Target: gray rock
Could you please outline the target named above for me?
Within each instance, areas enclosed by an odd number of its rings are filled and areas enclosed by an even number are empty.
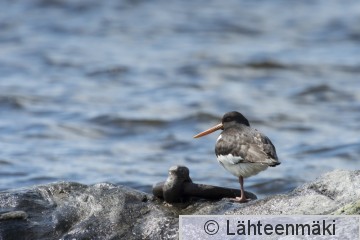
[[[219,201],[191,200],[187,202],[170,205],[148,194],[125,187],[104,183],[88,186],[76,183],[64,182],[57,183],[25,189],[6,191],[0,193],[0,239],[138,239],[178,239],[178,216],[186,214],[332,214],[357,214],[360,196],[360,171],[346,171],[338,170],[326,174],[313,182],[303,185],[288,194],[276,195],[242,204],[230,202],[227,198]],[[349,206],[355,206],[355,213],[348,211]]]
[[[84,239],[129,239],[150,238],[154,239],[167,238],[174,239],[177,235],[178,221],[173,213],[163,210],[164,206],[155,200],[151,200],[152,196],[123,186],[117,186],[105,183],[88,186],[75,183],[62,182],[43,186],[39,186],[29,189],[8,191],[0,193],[0,208],[3,216],[14,215],[14,211],[20,211],[27,214],[27,218],[3,218],[0,222],[0,239]]]
[[[291,192],[287,194],[282,194],[271,196],[261,200],[250,202],[248,204],[239,206],[232,206],[232,207],[216,213],[218,214],[232,214],[251,215],[266,214],[279,215],[283,214],[290,215],[317,214],[321,215],[334,213],[338,210],[349,204],[355,204],[360,198],[360,171],[355,171],[335,170],[324,175],[312,182],[302,185]],[[212,212],[204,212],[204,214],[212,214]]]

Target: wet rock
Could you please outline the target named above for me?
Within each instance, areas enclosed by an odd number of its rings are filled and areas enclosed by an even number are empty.
[[[42,186],[38,186],[30,189],[9,191],[0,193],[0,212],[6,212],[20,211],[28,216],[26,220],[17,218],[4,218],[0,223],[0,239],[58,239],[62,238],[69,239],[124,239],[165,238],[174,239],[177,235],[178,221],[172,212],[162,210],[163,204],[155,200],[151,200],[152,196],[123,186],[117,186],[105,183],[88,186],[76,183],[61,182]]]
[[[225,198],[218,201],[196,200],[192,199],[184,203],[169,204],[148,194],[125,187],[104,183],[88,186],[76,183],[64,182],[57,183],[25,189],[6,191],[0,192],[0,239],[138,239],[178,239],[178,215],[183,214],[247,214],[252,215],[263,214],[354,214],[359,213],[360,185],[360,171],[350,171],[338,170],[326,174],[314,181],[299,187],[290,193],[271,196],[261,200],[250,201],[244,204],[234,203]]]

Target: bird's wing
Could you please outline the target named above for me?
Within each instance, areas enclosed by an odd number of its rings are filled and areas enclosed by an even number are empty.
[[[215,149],[215,152],[217,156],[225,156],[232,155],[233,159],[232,163],[235,164],[243,162],[249,162],[249,161],[246,157],[247,150],[248,144],[245,142],[241,132],[237,131],[235,130],[237,129],[227,129],[225,132],[225,129],[219,138],[218,138]]]
[[[265,164],[270,166],[274,166],[279,164],[277,158],[276,151],[274,146],[271,142],[269,138],[259,132],[255,130],[246,132],[240,131],[236,128],[227,129],[228,134],[222,134],[222,137],[217,141],[216,148],[216,156],[223,155],[225,156],[230,154],[235,157],[239,157],[234,164],[239,163],[258,163]]]
[[[267,157],[273,159],[277,161],[278,159],[275,146],[273,144],[269,138],[255,129],[254,130],[254,139],[257,146],[265,153]]]

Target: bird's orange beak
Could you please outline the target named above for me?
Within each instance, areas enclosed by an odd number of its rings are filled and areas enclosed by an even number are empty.
[[[209,134],[218,130],[223,129],[223,124],[221,123],[213,127],[198,134],[194,136],[194,138],[198,138]]]

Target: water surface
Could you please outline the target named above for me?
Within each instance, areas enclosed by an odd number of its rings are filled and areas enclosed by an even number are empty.
[[[219,122],[224,112],[235,110],[242,112],[250,121],[252,126],[265,133],[275,145],[282,164],[245,180],[245,188],[261,196],[288,191],[333,169],[360,169],[360,143],[359,135],[360,107],[360,3],[354,0],[338,1],[246,1],[114,1],[29,0],[25,1],[2,1],[0,23],[0,189],[16,188],[58,181],[74,181],[91,184],[105,181],[130,186],[150,193],[152,183],[165,180],[170,166],[185,165],[189,167],[192,179],[197,182],[238,188],[237,180],[223,169],[216,161],[214,147],[218,133],[194,140],[193,135]]]

